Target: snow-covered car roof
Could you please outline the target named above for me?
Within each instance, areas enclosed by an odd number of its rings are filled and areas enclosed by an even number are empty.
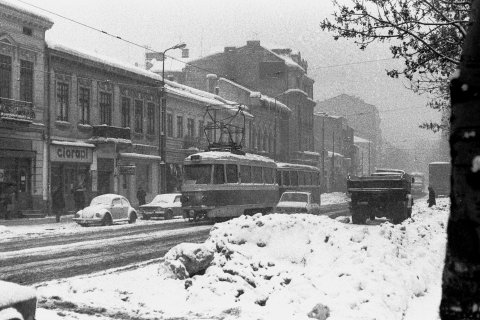
[[[36,299],[36,290],[32,288],[24,286],[14,283],[0,280],[0,309],[27,300]]]
[[[147,206],[151,204],[153,204],[160,201],[160,200],[164,200],[169,203],[173,202],[174,200],[177,196],[181,196],[181,193],[170,193],[166,194],[160,194],[155,196],[151,202],[141,206]]]
[[[102,194],[104,195],[100,195],[92,199],[92,200],[97,199],[104,199],[106,201],[110,200],[110,201],[117,198],[121,198],[125,199],[125,197],[121,195],[117,194]]]

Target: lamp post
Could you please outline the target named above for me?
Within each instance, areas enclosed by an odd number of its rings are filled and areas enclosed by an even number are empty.
[[[179,43],[163,51],[162,58],[163,56],[162,65],[162,71],[161,94],[161,111],[159,114],[159,121],[160,125],[159,132],[159,151],[161,159],[161,193],[166,193],[166,174],[167,170],[166,159],[166,104],[165,81],[165,66],[166,52],[173,49],[182,49],[186,47],[186,43]]]

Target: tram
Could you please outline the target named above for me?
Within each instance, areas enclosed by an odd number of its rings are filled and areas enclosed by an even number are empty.
[[[271,159],[262,156],[235,151],[207,151],[191,155],[184,160],[184,177],[182,187],[182,207],[186,215],[194,220],[204,217],[214,220],[237,217],[243,214],[266,213],[271,211],[278,201],[279,187],[275,180],[276,163]]]
[[[260,212],[265,214],[272,211],[284,191],[310,191],[315,202],[320,204],[320,170],[313,166],[285,163],[276,163],[272,159],[258,155],[239,152],[223,151],[207,151],[191,155],[184,160],[184,182],[182,186],[182,206],[185,215],[195,220],[205,217],[214,220],[233,218],[244,214],[249,215]]]

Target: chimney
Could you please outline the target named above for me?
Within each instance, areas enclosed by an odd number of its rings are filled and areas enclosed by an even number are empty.
[[[218,78],[216,74],[207,74],[207,88],[208,92],[213,93],[215,93],[215,88],[217,84],[218,80]]]
[[[234,53],[236,51],[236,47],[235,47],[229,46],[231,47],[224,47],[224,52],[227,53]]]
[[[250,47],[256,47],[260,46],[260,41],[258,40],[251,40],[247,41],[247,46]]]

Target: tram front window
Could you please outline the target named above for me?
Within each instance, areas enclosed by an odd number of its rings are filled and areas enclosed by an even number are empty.
[[[197,164],[195,165],[188,165],[184,167],[185,176],[184,183],[187,184],[211,184],[211,178],[212,164]]]

